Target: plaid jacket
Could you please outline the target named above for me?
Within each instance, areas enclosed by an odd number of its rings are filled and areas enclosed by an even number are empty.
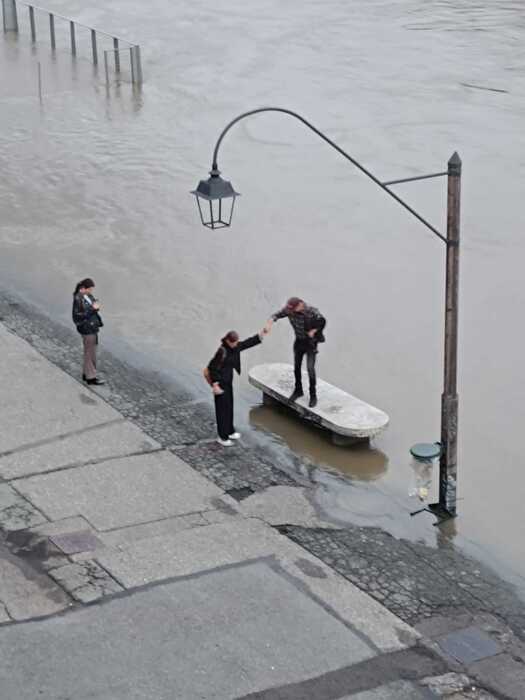
[[[304,311],[300,313],[289,312],[286,307],[272,315],[272,320],[276,321],[283,318],[288,318],[295,332],[296,339],[300,340],[308,338],[308,331],[315,329],[318,331],[314,337],[315,342],[324,342],[325,338],[322,332],[326,324],[326,320],[322,315],[317,308],[311,306],[305,305]]]

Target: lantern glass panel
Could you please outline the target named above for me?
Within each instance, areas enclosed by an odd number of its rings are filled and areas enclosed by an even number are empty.
[[[236,196],[213,199],[207,198],[195,193],[201,221],[203,225],[209,228],[214,229],[229,227],[231,224]]]

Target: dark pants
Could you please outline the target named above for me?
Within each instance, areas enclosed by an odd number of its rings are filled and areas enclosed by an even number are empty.
[[[220,385],[224,392],[223,394],[214,396],[215,402],[215,406],[218,434],[221,439],[227,440],[229,436],[235,432],[233,421],[234,410],[233,387],[231,383],[224,385]]]
[[[294,344],[294,362],[295,388],[302,390],[302,365],[304,354],[307,358],[307,369],[309,378],[310,390],[311,395],[316,395],[316,380],[315,365],[317,352],[317,343],[309,340],[296,340]]]

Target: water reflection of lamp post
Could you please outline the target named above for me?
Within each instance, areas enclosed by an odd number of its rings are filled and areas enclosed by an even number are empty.
[[[192,193],[196,198],[202,223],[212,229],[230,226],[237,194],[231,184],[221,178],[218,166],[218,153],[222,140],[234,124],[249,116],[263,112],[282,112],[299,120],[348,160],[436,235],[446,246],[446,282],[444,348],[444,385],[441,407],[441,441],[439,502],[429,506],[441,520],[456,516],[457,446],[458,422],[457,368],[459,255],[461,161],[457,153],[453,154],[448,163],[447,171],[385,182],[381,181],[328,137],[300,115],[288,109],[269,107],[248,111],[236,117],[224,128],[217,141],[213,154],[210,176],[207,180],[202,180]],[[390,185],[442,176],[448,176],[447,219],[446,237],[441,233],[402,199],[390,189]]]

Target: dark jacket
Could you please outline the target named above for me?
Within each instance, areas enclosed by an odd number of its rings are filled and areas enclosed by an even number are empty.
[[[231,348],[226,342],[223,342],[208,365],[210,377],[213,383],[218,383],[222,386],[232,383],[234,369],[240,376],[241,372],[241,362],[240,353],[245,350],[255,346],[261,343],[260,335],[255,335],[245,340],[241,341],[235,348]]]
[[[79,293],[74,296],[72,314],[73,319],[78,331],[82,335],[86,335],[97,334],[99,330],[103,325],[102,319],[97,311],[84,299],[84,295]],[[96,300],[90,295],[90,298],[93,303]]]
[[[305,305],[304,311],[300,313],[289,312],[286,307],[272,315],[272,319],[276,321],[282,318],[288,318],[295,332],[296,339],[300,341],[309,339],[308,332],[315,329],[317,331],[312,340],[315,343],[321,343],[325,342],[325,338],[323,331],[326,325],[326,320],[316,307]]]

